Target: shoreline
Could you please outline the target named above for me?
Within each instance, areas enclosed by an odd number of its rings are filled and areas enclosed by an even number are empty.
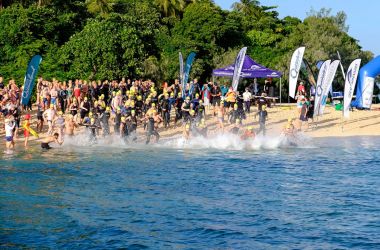
[[[380,104],[374,104],[372,110],[356,110],[350,113],[350,119],[344,120],[344,127],[342,132],[342,111],[337,111],[331,106],[326,106],[325,114],[313,123],[310,122],[309,131],[303,131],[303,134],[311,138],[330,138],[335,137],[339,138],[350,137],[373,137],[380,136]],[[267,136],[279,136],[289,117],[292,117],[297,123],[297,111],[295,107],[290,104],[281,104],[267,109],[268,113],[268,119],[266,124],[267,130]],[[184,128],[179,124],[176,126],[171,125],[169,129],[159,128],[160,139],[166,139],[181,136]],[[256,131],[258,128],[258,118],[254,119],[254,114],[257,112],[255,106],[249,115],[247,113],[247,118],[243,123],[243,127],[253,125]],[[206,122],[212,137],[215,133],[217,120],[210,110],[207,115]],[[30,146],[34,145],[47,136],[46,132],[41,134],[38,139],[32,136],[28,137]],[[16,148],[23,147],[24,137],[22,133],[23,129],[20,129],[16,143]],[[138,143],[145,141],[145,132],[140,124],[138,128]],[[33,127],[35,127],[35,111],[32,111],[32,117]],[[85,129],[81,128],[75,131],[75,135],[80,134]],[[0,128],[0,137],[4,137],[4,129]],[[225,123],[226,131],[232,125]],[[0,148],[5,148],[4,143],[0,143]]]

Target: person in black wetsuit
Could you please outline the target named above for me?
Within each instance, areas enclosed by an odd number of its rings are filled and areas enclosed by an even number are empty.
[[[120,132],[120,130],[121,120],[122,116],[120,107],[117,107],[116,113],[115,116],[114,133],[117,134],[121,133]]]
[[[266,121],[268,113],[267,113],[266,109],[266,105],[262,105],[261,110],[256,113],[255,117],[256,119],[256,116],[259,116],[259,121],[260,127],[257,133],[258,135],[261,132],[263,132],[264,137],[266,134]]]
[[[164,98],[161,103],[162,115],[165,129],[166,128],[169,126],[170,120],[170,108],[169,97],[167,93],[166,95],[165,93]]]
[[[120,128],[120,137],[125,141],[123,142],[127,142],[128,140],[129,133],[127,124],[126,119],[125,117],[121,117]]]
[[[178,120],[182,119],[182,106],[184,102],[183,97],[182,99],[181,93],[178,93],[178,96],[175,102],[175,112],[176,110],[175,124],[176,124]]]
[[[126,123],[128,128],[128,132],[131,137],[132,137],[132,141],[136,141],[137,139],[136,133],[137,125],[137,118],[135,110],[131,110],[131,115],[126,118]]]
[[[107,107],[105,111],[100,115],[100,119],[101,121],[103,132],[103,136],[109,135],[110,133],[109,125],[110,111],[111,111],[110,107]]]
[[[146,144],[149,144],[150,142],[151,137],[153,134],[156,138],[156,142],[158,142],[160,136],[159,135],[155,128],[154,114],[152,112],[147,119],[147,131],[146,133],[147,137]]]

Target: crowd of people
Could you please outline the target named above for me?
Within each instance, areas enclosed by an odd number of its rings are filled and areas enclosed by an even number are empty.
[[[159,138],[159,127],[166,129],[176,127],[182,127],[184,139],[188,139],[193,136],[208,136],[207,120],[216,117],[218,132],[228,131],[239,136],[244,140],[254,137],[255,132],[252,126],[244,127],[243,122],[251,111],[251,105],[257,105],[258,112],[254,115],[259,117],[260,128],[256,132],[265,134],[265,125],[268,114],[266,110],[271,104],[264,91],[259,97],[255,96],[254,89],[248,87],[241,95],[230,87],[212,82],[201,84],[197,79],[187,84],[183,90],[180,83],[177,79],[170,87],[167,83],[158,86],[150,80],[132,80],[123,78],[119,81],[101,81],[71,80],[62,82],[55,79],[49,81],[39,77],[36,84],[36,100],[33,106],[31,101],[26,105],[21,105],[20,101],[23,89],[17,86],[13,79],[6,86],[0,76],[0,108],[4,121],[6,148],[11,149],[14,145],[14,139],[19,136],[20,129],[24,131],[25,147],[28,143],[28,138],[32,135],[37,137],[39,133],[44,133],[47,124],[47,137],[42,140],[41,148],[50,148],[49,143],[54,141],[61,144],[66,136],[72,136],[79,131],[87,131],[89,140],[95,143],[99,137],[106,137],[113,134],[118,136],[127,143],[136,142],[138,137],[137,129],[141,127],[145,132],[145,143],[150,143],[153,136],[157,142]],[[35,131],[31,126],[32,122],[30,112],[35,105],[37,122]]]

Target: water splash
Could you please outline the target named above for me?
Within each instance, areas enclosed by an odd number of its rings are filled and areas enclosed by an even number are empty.
[[[78,134],[73,137],[65,136],[63,147],[93,147],[132,148],[139,148],[143,149],[147,147],[163,147],[177,149],[195,149],[199,150],[204,149],[231,150],[235,150],[239,151],[246,150],[275,149],[279,148],[298,147],[305,148],[313,147],[310,138],[300,133],[291,140],[283,135],[267,136],[259,135],[254,139],[242,140],[239,135],[228,133],[218,133],[208,137],[196,136],[188,140],[187,140],[180,135],[168,138],[161,138],[159,142],[145,145],[145,136],[140,136],[139,141],[137,142],[125,141],[117,135],[110,135],[105,137],[101,136],[97,137],[96,141],[92,141],[88,132]]]

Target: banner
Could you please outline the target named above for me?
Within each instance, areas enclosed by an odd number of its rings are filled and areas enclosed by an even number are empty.
[[[180,67],[179,74],[179,80],[182,87],[182,88],[184,87],[183,80],[184,68],[184,64],[183,57],[181,52],[179,52],[179,63]]]
[[[189,76],[192,64],[196,55],[196,53],[192,52],[188,55],[186,62],[185,71],[184,69],[183,78],[183,87],[182,92],[184,98],[185,95],[185,89]]]
[[[314,108],[314,117],[317,116],[319,116],[320,104],[322,98],[323,92],[323,84],[326,79],[329,67],[331,63],[331,60],[326,60],[321,66],[320,70],[319,71],[317,82],[315,99]]]
[[[324,111],[324,109],[326,105],[327,100],[329,91],[332,89],[332,83],[334,79],[337,69],[340,63],[340,60],[335,60],[330,64],[328,68],[327,75],[324,82],[323,83],[322,87],[323,91],[322,98],[320,102],[321,105],[320,106],[319,114],[322,115]],[[331,91],[331,95],[332,97],[332,93]]]
[[[29,103],[35,83],[34,82],[36,76],[38,72],[39,66],[43,58],[39,55],[34,55],[36,56],[33,56],[28,65],[24,80],[24,84],[23,89],[21,103],[22,105],[26,105]]]
[[[372,104],[373,95],[375,78],[373,77],[365,77],[364,82],[364,89],[362,95],[362,99],[363,103],[362,106],[364,108],[370,109],[370,108]]]
[[[245,56],[247,49],[247,47],[243,47],[245,48],[242,48],[236,58],[235,63],[233,76],[232,85],[234,91],[237,91],[237,89],[241,73],[244,61]]]
[[[345,77],[344,100],[344,105],[343,114],[345,118],[349,118],[349,110],[354,91],[355,88],[358,75],[361,62],[361,59],[355,59],[350,65],[348,69],[347,73]]]
[[[297,49],[293,53],[290,65],[289,76],[289,96],[293,98],[294,100],[296,90],[297,82],[302,61],[305,49],[305,47],[301,47]]]

